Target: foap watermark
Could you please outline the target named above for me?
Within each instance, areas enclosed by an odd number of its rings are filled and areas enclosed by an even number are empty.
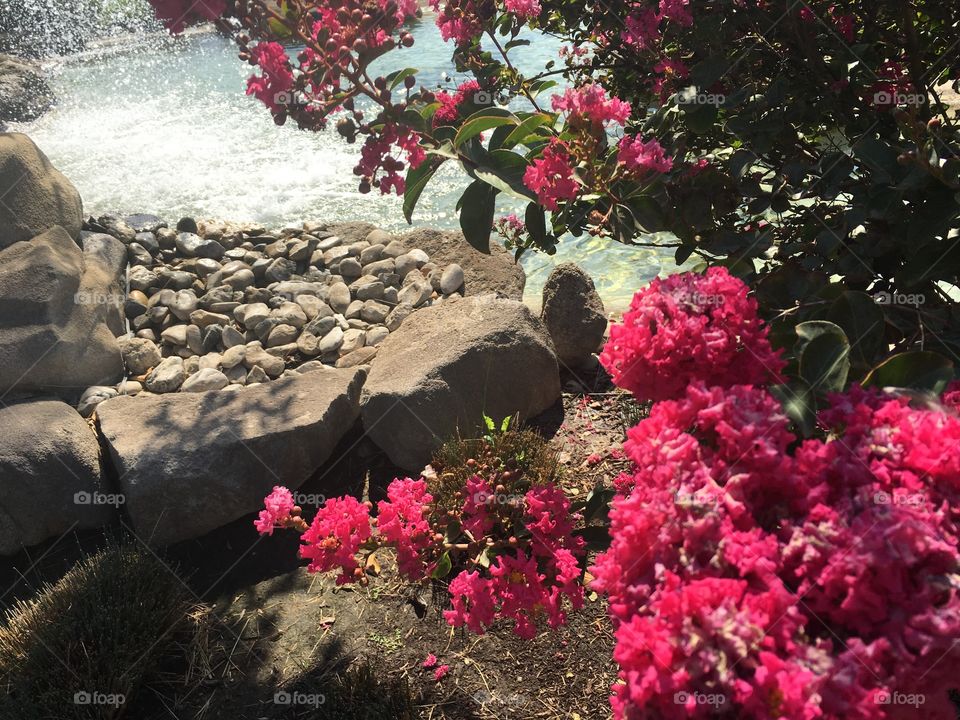
[[[692,705],[701,706],[720,707],[726,704],[727,700],[726,696],[721,693],[712,693],[690,692],[681,691],[674,694],[674,704],[688,706]]]
[[[885,705],[905,706],[917,708],[925,704],[926,698],[924,694],[914,693],[904,693],[897,691],[892,691],[881,690],[875,697],[876,704]]]
[[[918,307],[925,304],[926,300],[924,294],[914,293],[894,293],[881,291],[874,294],[874,298],[877,303],[882,305],[903,306]]]
[[[75,705],[92,706],[101,706],[118,708],[124,705],[126,701],[125,695],[121,693],[105,693],[97,691],[77,691],[72,698]]]
[[[120,294],[92,291],[80,291],[75,293],[73,299],[75,305],[93,306],[98,305],[106,305],[117,306],[121,305],[125,302],[126,297]]]
[[[679,92],[677,98],[678,105],[702,105],[719,106],[725,104],[726,98],[725,94],[715,93],[707,93],[699,90],[695,87],[689,87]]]
[[[301,93],[292,91],[281,91],[274,94],[274,102],[276,106],[291,107],[303,107],[308,104],[308,100],[306,96]]]
[[[326,503],[326,496],[322,494],[310,494],[297,492],[292,493],[293,500],[295,505],[301,507],[314,507],[318,508],[322,506]]]
[[[926,96],[922,94],[912,93],[905,93],[898,91],[892,91],[883,90],[874,94],[873,100],[875,105],[880,106],[896,106],[900,107],[904,106],[919,107],[929,102]]]
[[[485,91],[481,90],[474,93],[472,98],[474,105],[483,106],[493,106],[491,105],[503,106],[507,105],[509,101],[509,97],[505,94],[501,92],[494,93],[489,91]]]
[[[524,501],[524,497],[521,495],[499,492],[490,492],[481,490],[473,495],[473,499],[476,505],[515,505]]]
[[[325,703],[325,695],[318,693],[309,693],[280,691],[274,694],[274,702],[276,705],[293,706],[319,707]]]
[[[677,301],[700,307],[719,306],[726,302],[726,298],[721,294],[704,293],[695,291],[693,292],[684,292],[677,296]]]
[[[73,499],[75,505],[103,505],[117,507],[126,503],[124,494],[113,494],[97,492],[80,491],[74,494]]]
[[[917,507],[923,504],[925,500],[924,496],[918,493],[910,494],[899,494],[893,495],[883,491],[874,494],[874,503],[878,505],[907,506],[905,507]]]

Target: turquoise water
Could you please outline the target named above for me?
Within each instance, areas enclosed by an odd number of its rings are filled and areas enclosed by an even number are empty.
[[[14,128],[27,132],[81,191],[87,214],[149,212],[174,221],[183,215],[257,222],[270,226],[313,220],[333,221],[364,220],[392,230],[405,230],[399,197],[358,194],[353,171],[360,145],[346,145],[331,129],[318,133],[302,132],[293,127],[277,128],[265,108],[243,93],[250,68],[237,60],[235,45],[213,33],[194,33],[172,42],[150,36],[138,38],[111,52],[93,51],[52,67],[51,83],[61,98],[58,107],[35,123]],[[623,308],[636,288],[660,273],[675,270],[672,254],[648,248],[632,248],[593,238],[565,238],[554,257],[530,253],[522,262],[529,276],[527,301],[537,305],[542,284],[554,264],[568,260],[580,263],[591,273],[609,309]],[[429,86],[453,84],[466,78],[443,79],[444,73],[453,73],[449,46],[443,43],[434,24],[427,19],[413,28],[416,44],[382,59],[397,67],[414,66],[421,69],[420,82]],[[413,220],[415,225],[457,228],[455,203],[466,184],[465,176],[449,163],[437,174],[421,198]],[[558,45],[553,39],[536,37],[532,45],[515,50],[520,65],[532,70],[555,58]],[[505,202],[502,211],[515,209]]]

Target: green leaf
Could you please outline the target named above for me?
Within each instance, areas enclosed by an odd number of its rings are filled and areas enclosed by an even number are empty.
[[[848,291],[840,295],[831,306],[827,316],[828,319],[842,328],[851,345],[851,353],[858,362],[865,364],[872,364],[877,356],[885,351],[884,342],[885,317],[883,311],[870,295],[862,292]]]
[[[538,113],[526,118],[515,128],[511,132],[506,138],[503,143],[503,148],[509,148],[519,144],[523,144],[526,139],[533,135],[535,130],[546,125],[552,125],[555,119],[553,116],[545,113]]]
[[[771,392],[781,403],[785,413],[790,419],[804,438],[811,438],[816,426],[816,414],[817,406],[815,396],[810,387],[800,379],[788,385],[782,385],[771,387]]]
[[[806,343],[800,356],[799,369],[800,376],[810,387],[813,393],[839,392],[844,389],[850,369],[850,345],[842,330],[840,335],[832,332],[823,332]]]
[[[436,579],[441,579],[447,576],[450,572],[452,568],[452,563],[449,552],[445,552],[438,561],[436,566],[431,574],[431,578]]]
[[[824,334],[833,334],[847,341],[846,335],[842,328],[833,322],[818,320],[799,323],[795,326],[795,330],[798,340],[795,349],[795,354],[799,357],[808,343],[817,337]]]
[[[469,185],[458,202],[460,224],[462,232],[471,246],[486,254],[490,253],[489,241],[493,223],[497,190],[482,180],[476,180]]]
[[[491,106],[477,111],[465,120],[458,131],[454,140],[454,145],[457,149],[474,137],[489,129],[505,125],[517,125],[521,122],[513,113],[505,109]]]
[[[531,238],[537,246],[541,247],[547,242],[547,235],[545,217],[545,213],[542,207],[536,202],[532,202],[527,205],[525,212],[525,225],[527,230],[530,234]]]
[[[495,423],[492,417],[491,417],[483,413],[483,418],[486,429],[491,432],[495,430]]]
[[[388,74],[385,78],[390,90],[395,89],[399,84],[403,83],[406,78],[410,76],[413,76],[419,71],[415,68],[405,68]]]
[[[523,184],[523,178],[528,162],[520,155],[509,150],[493,150],[480,157],[472,169],[473,176],[484,181],[497,189],[520,199],[535,201],[537,196]]]
[[[594,551],[602,551],[608,549],[611,541],[608,527],[601,526],[588,526],[574,531],[574,535],[578,536],[584,539],[587,549]]]
[[[929,351],[911,351],[895,355],[874,368],[863,381],[864,387],[896,387],[930,391],[939,395],[954,376],[954,366],[951,360],[937,353]]]
[[[405,189],[403,203],[403,215],[408,223],[412,223],[412,215],[421,194],[429,181],[440,166],[445,161],[444,157],[430,155],[416,168],[410,168],[407,173],[405,183]]]

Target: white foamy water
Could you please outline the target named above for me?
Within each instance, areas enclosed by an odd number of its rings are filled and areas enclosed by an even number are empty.
[[[237,60],[234,43],[213,33],[192,33],[173,42],[154,36],[139,37],[109,52],[91,51],[51,67],[51,83],[61,98],[58,107],[35,123],[11,127],[29,134],[81,191],[87,214],[149,212],[173,222],[187,216],[261,222],[269,227],[310,220],[336,221],[365,220],[391,230],[406,230],[399,197],[359,194],[354,169],[360,145],[346,145],[331,128],[318,134],[275,125],[266,109],[243,92],[250,67]],[[553,258],[530,252],[522,261],[528,275],[527,301],[537,304],[543,281],[558,262],[576,261],[591,273],[609,309],[623,309],[636,288],[658,274],[675,270],[671,252],[628,247],[606,240],[565,238]],[[417,44],[383,59],[396,67],[420,67],[419,81],[431,87],[441,82],[444,72],[453,73],[449,46],[443,43],[433,23],[425,20],[413,29]],[[419,201],[414,225],[457,228],[455,204],[468,178],[449,162],[435,177]],[[521,65],[534,70],[556,55],[556,41],[537,37],[531,46],[517,50]],[[517,210],[507,199],[501,210]]]

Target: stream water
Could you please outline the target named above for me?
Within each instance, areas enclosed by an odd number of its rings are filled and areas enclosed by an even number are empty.
[[[353,170],[360,147],[345,144],[332,129],[318,133],[300,132],[294,127],[277,128],[265,108],[243,92],[250,68],[239,61],[232,42],[211,32],[194,32],[174,41],[158,34],[138,36],[50,63],[51,83],[59,96],[59,106],[36,122],[10,128],[28,133],[80,190],[87,214],[149,212],[173,221],[186,216],[261,222],[269,227],[308,220],[338,221],[365,220],[392,231],[406,229],[398,197],[358,194]],[[609,310],[624,309],[636,288],[659,274],[675,271],[672,254],[649,248],[626,247],[607,240],[564,238],[555,257],[530,252],[522,261],[528,275],[527,301],[536,306],[544,280],[553,266],[567,260],[579,262],[593,277]],[[444,73],[453,73],[449,46],[443,43],[434,24],[427,19],[412,29],[417,44],[382,60],[420,68],[419,81],[430,86],[443,82]],[[444,166],[419,201],[414,225],[457,228],[454,206],[467,181],[457,167]],[[556,56],[557,42],[538,36],[530,46],[518,49],[519,64],[535,70]],[[505,202],[503,211],[515,209]]]

